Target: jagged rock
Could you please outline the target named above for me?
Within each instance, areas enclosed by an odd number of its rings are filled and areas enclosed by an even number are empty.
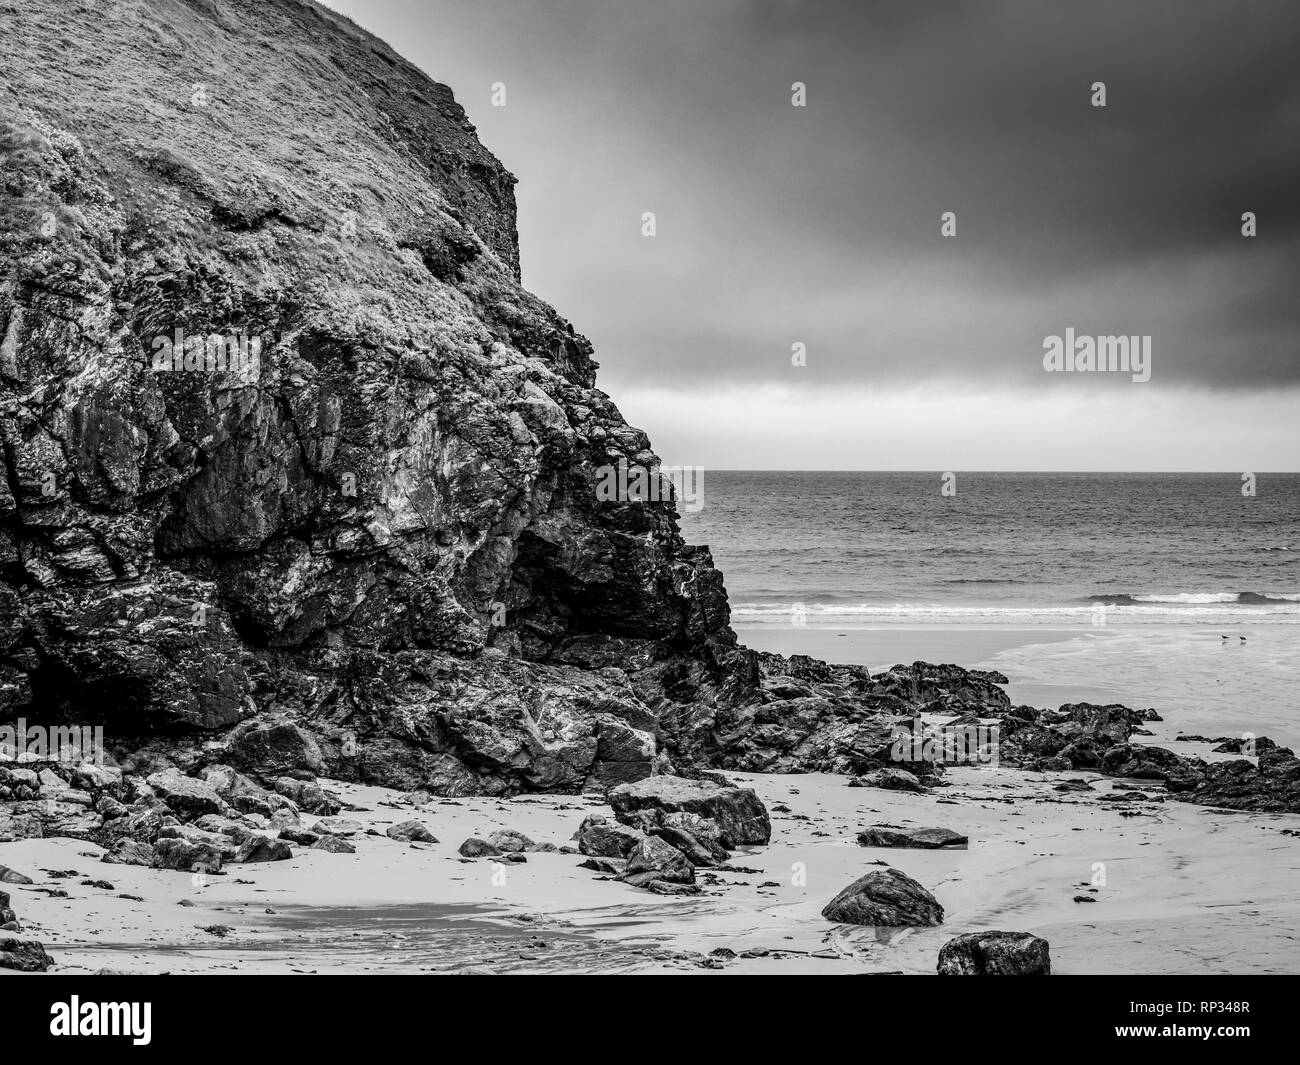
[[[273,783],[276,792],[290,799],[301,811],[318,816],[335,816],[342,810],[340,801],[315,782],[299,780],[291,777],[279,777]]]
[[[390,826],[386,831],[386,835],[393,839],[426,843],[438,843],[438,839],[421,822],[414,820],[410,820]]]
[[[295,826],[285,826],[280,828],[278,838],[307,847],[312,847],[321,837],[318,833]]]
[[[943,907],[924,887],[897,869],[888,868],[872,871],[852,883],[833,898],[822,910],[822,916],[832,921],[883,927],[939,925],[943,919]]]
[[[495,846],[489,842],[477,837],[471,837],[462,842],[457,852],[464,857],[500,856],[502,852]]]
[[[911,792],[925,792],[925,788],[914,774],[906,770],[895,768],[880,768],[849,780],[848,787],[868,787]]]
[[[534,841],[522,833],[512,830],[505,829],[493,831],[487,838],[487,842],[500,853],[515,853],[533,849],[536,845]]]
[[[343,817],[327,817],[316,822],[312,827],[312,831],[320,835],[334,835],[344,837],[356,835],[364,830],[364,824],[354,819]]]
[[[1215,753],[1224,753],[1241,754],[1244,750],[1252,750],[1255,757],[1266,752],[1277,749],[1277,744],[1269,738],[1261,736],[1253,739],[1234,737],[1224,738],[1211,750]]]
[[[1236,810],[1300,813],[1300,762],[1288,748],[1275,747],[1260,754],[1257,765],[1245,760],[1235,760],[1204,765],[1199,774],[1168,782],[1177,799]]]
[[[267,790],[231,767],[222,765],[205,767],[200,774],[202,780],[213,788],[223,801],[233,808],[245,813],[257,813],[269,817],[278,809],[292,803],[287,797]]]
[[[645,886],[654,880],[672,883],[691,884],[695,882],[695,868],[684,854],[666,842],[656,837],[649,837],[640,841],[630,853],[621,879],[636,886]]]
[[[721,843],[725,833],[716,822],[689,812],[664,813],[656,810],[640,812],[643,818],[653,818],[652,822],[643,820],[643,826],[648,833],[657,836],[684,853],[695,866],[715,866],[730,859],[730,853]]]
[[[0,809],[0,843],[33,838],[42,838],[44,834],[44,827],[39,817],[29,814],[15,814],[7,813]]]
[[[7,893],[0,890],[0,926],[16,922],[16,916],[15,912],[11,907],[11,896]]]
[[[239,845],[237,850],[230,861],[234,863],[251,863],[290,860],[293,856],[292,850],[283,840],[268,837],[257,833],[248,835]]]
[[[1070,739],[1086,738],[1102,748],[1127,742],[1130,736],[1146,719],[1141,712],[1133,710],[1121,704],[1107,704],[1073,703],[1061,705],[1056,712],[1045,715],[1043,721]]]
[[[578,867],[587,869],[606,874],[617,875],[622,873],[625,866],[624,862],[601,857],[592,857],[578,863]]]
[[[23,972],[46,972],[54,962],[39,942],[12,938],[0,938],[0,969],[8,969]]]
[[[350,854],[355,853],[354,845],[342,837],[335,835],[322,835],[310,846],[310,850],[319,850],[334,853]]]
[[[232,818],[217,814],[207,814],[191,822],[190,828],[199,830],[206,834],[247,835],[247,829],[242,823]],[[179,829],[174,831],[161,831],[159,835],[179,835],[183,838],[188,833],[186,829]]]
[[[122,769],[112,766],[106,766],[92,762],[82,762],[75,766],[72,771],[73,780],[79,786],[88,790],[98,791],[103,789],[119,787],[123,781]]]
[[[858,833],[857,840],[860,846],[890,848],[948,849],[966,849],[969,838],[946,828],[900,828],[896,826],[873,826]]]
[[[1199,760],[1188,759],[1164,748],[1139,744],[1117,744],[1106,751],[1099,767],[1100,772],[1112,776],[1164,780],[1172,788],[1191,788],[1203,776],[1206,764]]]
[[[115,838],[131,838],[151,843],[166,825],[176,822],[176,818],[162,801],[156,798],[144,798],[128,809],[125,814],[112,820],[107,827],[107,833]]]
[[[652,874],[637,874],[636,881],[632,878],[623,878],[626,882],[646,889],[656,894],[665,895],[698,895],[703,893],[703,889],[697,884],[689,884],[657,879],[642,881],[641,877],[653,875]]]
[[[645,834],[641,831],[610,820],[601,814],[588,814],[573,837],[577,841],[580,853],[597,857],[624,858],[645,838]]]
[[[719,842],[727,848],[751,844],[767,844],[771,837],[771,822],[766,808],[752,789],[720,786],[709,781],[688,779],[672,776],[656,776],[636,783],[621,785],[609,791],[608,800],[618,819],[628,824],[630,816],[642,810],[695,814],[715,823],[720,831]]]
[[[1022,932],[988,931],[963,934],[947,942],[940,950],[937,969],[940,975],[1050,975],[1049,943],[1041,938]]]
[[[280,722],[248,722],[235,729],[228,740],[227,757],[233,765],[252,770],[265,777],[275,777],[296,772],[319,774],[323,767],[323,758],[320,747],[313,736],[296,723],[281,720]]]
[[[597,742],[595,763],[592,770],[591,784],[609,787],[641,780],[652,775],[656,751],[656,741],[652,732],[638,729],[616,719],[601,719],[597,725]]]
[[[155,853],[154,848],[151,844],[133,839],[122,839],[115,844],[112,849],[106,852],[101,860],[105,863],[144,866],[150,866],[154,864]]]
[[[268,825],[276,829],[291,828],[296,828],[300,826],[301,820],[297,812],[289,805],[276,810],[268,820]]]
[[[215,873],[221,871],[223,864],[223,854],[219,847],[205,843],[195,843],[182,838],[166,837],[158,840],[153,846],[151,865],[155,868],[194,872]]]
[[[171,809],[181,816],[193,818],[209,813],[226,814],[228,808],[216,791],[207,783],[188,776],[174,768],[148,776],[147,783]]]
[[[30,885],[34,883],[32,879],[26,875],[4,865],[0,865],[0,883],[5,883],[17,885]]]
[[[731,855],[722,844],[723,831],[717,823],[696,814],[679,811],[668,813],[661,809],[648,808],[624,815],[628,827],[647,835],[660,838],[682,852],[697,866],[714,866],[726,861]]]

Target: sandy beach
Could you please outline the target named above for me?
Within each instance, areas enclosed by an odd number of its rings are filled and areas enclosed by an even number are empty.
[[[290,861],[230,867],[228,874],[196,881],[191,874],[101,863],[98,848],[70,839],[27,840],[6,845],[4,861],[36,882],[10,891],[30,933],[44,942],[62,972],[696,972],[933,973],[940,945],[961,932],[991,928],[1033,932],[1049,941],[1056,973],[1269,973],[1293,970],[1300,951],[1300,906],[1291,889],[1300,868],[1300,816],[1229,813],[1173,801],[1106,802],[1121,782],[1088,773],[1040,774],[984,767],[951,769],[947,784],[924,796],[846,786],[844,777],[731,775],[756,791],[773,812],[772,843],[736,851],[729,870],[705,876],[703,896],[667,899],[608,879],[580,866],[579,854],[529,853],[525,864],[462,859],[456,851],[463,838],[512,827],[539,841],[566,846],[585,813],[609,811],[599,796],[436,800],[416,810],[385,789],[332,783],[363,827],[353,855],[298,850]],[[827,900],[878,861],[896,866],[931,890],[946,910],[943,926],[923,929],[871,929],[832,924],[819,915]],[[934,851],[865,848],[854,841],[857,830],[875,824],[949,827],[970,837],[968,850]],[[441,841],[414,845],[367,833],[415,816]],[[1054,791],[1066,778],[1089,780],[1093,794]],[[109,881],[113,890],[81,885],[86,879]],[[1162,800],[1161,787],[1145,782],[1146,795]]]

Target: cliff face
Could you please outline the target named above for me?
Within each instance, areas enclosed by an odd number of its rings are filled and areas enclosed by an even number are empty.
[[[124,0],[111,6],[29,0],[0,6],[0,446],[0,720],[104,722],[110,743],[130,747],[157,731],[196,746],[252,717],[291,717],[316,731],[329,768],[340,775],[459,791],[580,786],[585,780],[643,775],[662,750],[689,758],[713,727],[718,705],[754,690],[756,661],[735,647],[721,581],[706,551],[683,544],[671,503],[598,501],[595,489],[603,466],[658,464],[647,440],[595,386],[591,345],[552,309],[520,287],[512,177],[481,144],[452,94],[341,17],[299,0]]]

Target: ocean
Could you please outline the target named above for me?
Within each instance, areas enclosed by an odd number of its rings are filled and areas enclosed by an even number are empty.
[[[683,531],[690,543],[709,544],[728,588],[733,625],[744,644],[759,649],[881,668],[921,660],[997,670],[1007,675],[1012,700],[1047,707],[1080,700],[1155,708],[1166,720],[1153,726],[1153,741],[1213,760],[1212,745],[1177,741],[1178,734],[1267,736],[1281,743],[1300,743],[1300,474],[1258,474],[1253,497],[1243,495],[1240,474],[956,473],[955,495],[944,496],[940,473],[706,471],[700,511],[683,513]]]
[[[709,545],[726,583],[736,624],[978,623],[983,624],[1205,624],[1241,621],[1300,624],[1300,474],[1258,474],[1250,497],[1239,474],[957,473],[947,496],[941,473],[707,471],[704,475],[701,510],[681,515],[686,541]]]

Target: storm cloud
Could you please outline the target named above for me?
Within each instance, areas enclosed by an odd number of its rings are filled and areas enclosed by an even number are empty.
[[[635,2],[631,0],[437,0],[419,5],[339,0],[332,3],[454,89],[486,143],[518,176],[524,281],[593,338],[607,389],[785,387],[807,396],[843,389],[979,385],[1047,396],[1062,389],[1208,390],[1228,395],[1300,384],[1300,63],[1300,6],[1284,1],[1050,4],[1022,2]],[[1070,326],[1079,334],[1152,335],[1152,381],[1137,387],[1115,374],[1086,382],[1042,371],[1043,339]],[[806,83],[807,107],[790,106],[793,82]],[[941,214],[955,212],[957,236],[940,236]],[[1255,213],[1259,235],[1242,236],[1242,213]],[[791,367],[794,343],[807,345],[807,366]],[[657,235],[640,234],[645,211],[656,213]],[[1106,107],[1093,107],[1093,83],[1105,83]],[[489,101],[496,82],[506,85],[506,107]]]

